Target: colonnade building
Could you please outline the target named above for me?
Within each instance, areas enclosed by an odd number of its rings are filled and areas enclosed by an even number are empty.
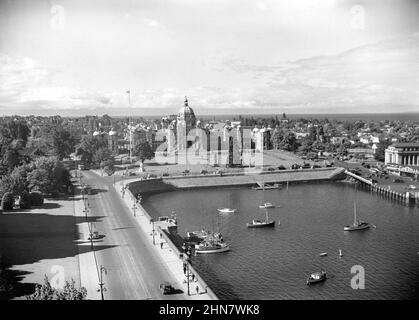
[[[389,146],[385,151],[385,164],[393,164],[409,166],[419,166],[419,143],[396,143]]]

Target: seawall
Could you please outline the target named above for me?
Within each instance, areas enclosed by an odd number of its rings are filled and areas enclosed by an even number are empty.
[[[221,175],[200,175],[176,176],[143,180],[134,179],[127,184],[128,189],[135,195],[139,193],[145,195],[182,189],[235,186],[252,186],[258,183],[291,183],[307,181],[329,181],[345,178],[345,169],[341,168],[318,168],[320,169],[298,170],[286,170],[270,172],[262,172],[232,173],[225,173]]]

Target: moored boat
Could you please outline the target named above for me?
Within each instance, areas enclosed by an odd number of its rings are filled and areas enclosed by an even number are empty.
[[[217,210],[221,213],[235,213],[237,210],[238,209],[224,208],[220,208]]]
[[[346,226],[344,227],[344,231],[353,231],[362,230],[370,228],[370,223],[363,221],[359,221],[357,220],[356,211],[356,203],[354,203],[354,221],[352,225]]]
[[[307,279],[306,284],[308,285],[318,283],[326,280],[327,278],[326,271],[325,271],[321,270],[323,271],[312,273]]]
[[[275,204],[274,206],[273,204],[268,202],[269,203],[264,203],[263,205],[259,205],[259,208],[275,208]]]
[[[195,253],[203,254],[218,253],[225,252],[230,250],[230,248],[229,244],[222,242],[218,241],[204,240],[202,243],[195,245]]]
[[[275,226],[275,222],[274,220],[266,221],[254,219],[251,222],[247,223],[247,227],[250,228],[270,227],[274,227]]]

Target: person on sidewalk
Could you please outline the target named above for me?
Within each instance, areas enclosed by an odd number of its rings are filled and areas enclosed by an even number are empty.
[[[196,286],[196,292],[198,296],[199,293],[199,286]]]

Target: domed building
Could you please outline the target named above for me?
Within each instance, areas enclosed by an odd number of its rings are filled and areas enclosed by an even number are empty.
[[[188,104],[188,100],[186,96],[185,97],[184,106],[180,109],[177,118],[176,128],[177,144],[177,150],[185,150],[192,145],[192,141],[187,141],[187,137],[190,130],[196,128],[196,118],[193,110]]]
[[[177,118],[178,123],[183,121],[188,131],[192,128],[195,128],[196,124],[196,118],[193,110],[188,104],[188,100],[186,96],[185,97],[184,106],[180,109]]]

